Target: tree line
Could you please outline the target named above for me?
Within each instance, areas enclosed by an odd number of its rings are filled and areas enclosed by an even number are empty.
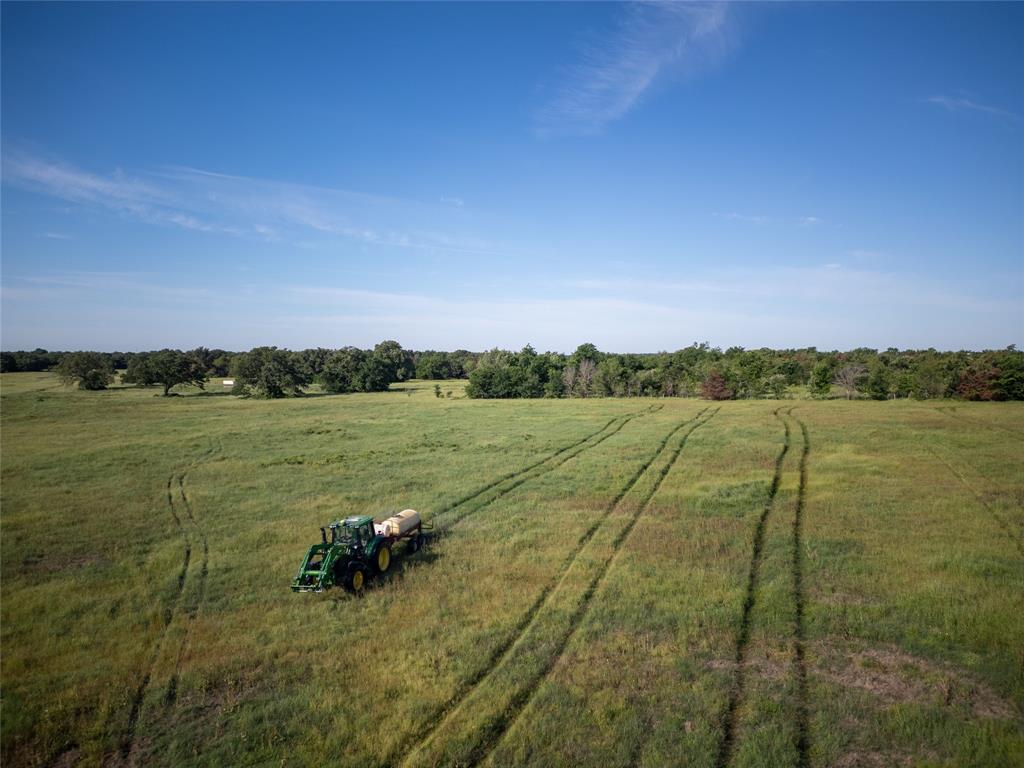
[[[397,341],[387,340],[368,350],[350,346],[337,349],[318,348],[295,351],[264,346],[240,353],[202,347],[187,351],[165,349],[151,352],[51,352],[42,349],[0,353],[0,372],[55,370],[65,382],[86,389],[103,389],[113,382],[118,369],[123,383],[162,387],[165,395],[181,383],[201,387],[211,378],[233,376],[235,394],[269,398],[301,394],[313,383],[331,393],[383,391],[393,383],[414,378],[433,380],[468,378],[467,395],[476,398],[696,396],[714,400],[787,397],[795,388],[823,398],[837,391],[847,398],[889,399],[911,397],[922,399],[951,397],[969,400],[1024,400],[1024,353],[1011,346],[1004,350],[941,352],[935,350],[859,349],[843,352],[811,348],[786,350],[730,348],[723,350],[702,343],[672,352],[641,354],[604,353],[591,344],[582,344],[570,355],[552,352],[539,353],[529,346],[517,352],[495,349],[483,353],[405,350]]]
[[[864,348],[843,352],[823,352],[813,348],[784,350],[731,348],[724,351],[704,343],[673,352],[646,354],[601,353],[593,344],[581,344],[571,356],[548,352],[541,354],[529,346],[518,352],[494,349],[479,356],[469,376],[468,394],[472,397],[489,398],[677,396],[722,400],[789,396],[795,388],[817,397],[830,397],[836,390],[849,399],[864,397],[879,400],[912,397],[922,399],[952,397],[970,400],[1024,400],[1024,354],[1013,346],[997,351],[876,350]]]

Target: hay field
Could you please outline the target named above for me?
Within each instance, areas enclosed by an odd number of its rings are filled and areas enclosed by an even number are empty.
[[[216,393],[165,398],[135,388],[89,393],[65,389],[49,374],[2,375],[2,544],[2,757],[5,765],[686,766],[1018,766],[1024,764],[1024,403],[783,401],[711,402],[675,399],[476,401],[461,398],[461,382],[444,383],[453,397],[435,398],[432,382],[411,382],[386,393],[256,401]],[[375,514],[416,507],[436,524],[434,541],[356,599],[345,592],[293,595],[288,584],[320,525],[350,514]]]

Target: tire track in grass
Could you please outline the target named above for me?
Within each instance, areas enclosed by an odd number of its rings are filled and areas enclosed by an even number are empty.
[[[564,651],[585,613],[589,603],[623,543],[677,458],[690,434],[709,420],[714,413],[700,421],[701,416],[709,409],[705,408],[695,416],[680,423],[665,436],[651,456],[626,483],[599,518],[585,532],[563,564],[560,574],[545,589],[517,625],[508,641],[500,647],[487,665],[444,705],[435,722],[413,748],[406,752],[400,763],[407,764],[434,739],[439,730],[477,688],[485,682],[494,671],[511,656],[516,646],[524,637],[554,593],[564,584],[572,564],[577,561],[585,546],[653,463],[663,454],[671,438],[688,424],[694,425],[685,434],[651,489],[640,503],[635,513],[620,533],[613,539],[611,552],[588,584],[576,609],[570,617],[567,627],[548,663],[540,669],[534,680],[514,696],[508,706],[480,735],[482,739],[471,751],[468,764],[473,765],[487,757],[533,696]]]
[[[684,423],[669,432],[649,459],[640,466],[592,524],[586,529],[576,545],[563,562],[557,575],[544,589],[513,629],[506,641],[499,645],[481,668],[454,693],[427,721],[435,723],[425,733],[416,747],[406,752],[406,758],[428,741],[444,720],[483,680],[492,669],[506,658],[511,648],[526,631],[535,616],[545,605],[548,598],[589,540],[664,448],[671,436],[687,422]],[[387,759],[387,764],[392,764],[402,756],[394,753]],[[627,423],[623,421],[608,437],[620,430]],[[707,409],[705,408],[689,421],[699,418]]]
[[[435,518],[448,513],[489,491],[502,483],[517,477],[588,441],[607,429],[615,422],[622,417],[618,416],[612,418],[597,430],[576,441],[521,469],[501,476],[470,493],[441,507],[434,515]]]
[[[568,630],[561,639],[549,662],[531,684],[518,696],[514,698],[511,706],[502,716],[497,727],[491,726],[489,739],[478,749],[478,755],[472,758],[470,765],[478,765],[489,757],[507,732],[513,727],[556,665],[578,630],[593,598],[603,585],[604,580],[620,553],[621,549],[681,454],[691,434],[709,421],[718,413],[720,406],[700,421],[707,408],[672,432],[662,443],[656,456],[660,454],[673,434],[686,424],[694,424],[683,435],[679,443],[657,476],[651,488],[640,501],[636,512],[612,542],[612,551],[588,586],[577,610],[570,621]]]
[[[975,496],[980,504],[985,508],[1014,544],[1021,555],[1024,556],[1024,543],[1020,534],[1015,531],[1011,523],[995,510],[952,463],[942,456],[930,446],[926,446],[927,451],[945,465],[957,480]]]
[[[791,433],[788,421],[779,414],[779,408],[772,413],[784,425],[784,443],[776,459],[774,473],[769,489],[769,495],[755,528],[746,591],[742,609],[740,628],[737,637],[735,659],[735,674],[726,709],[722,716],[722,735],[715,764],[717,768],[726,768],[732,755],[738,708],[744,690],[747,648],[750,638],[752,613],[756,600],[765,529],[781,482],[784,461],[791,444]]]
[[[211,447],[192,462],[186,470],[172,473],[166,482],[166,498],[169,510],[178,532],[185,544],[182,566],[177,579],[174,593],[163,614],[163,626],[155,643],[142,679],[133,696],[125,731],[122,737],[120,748],[122,758],[130,765],[134,765],[136,760],[136,731],[145,697],[173,620],[184,599],[184,590],[190,567],[193,563],[194,533],[199,532],[203,555],[200,574],[200,584],[204,587],[208,565],[208,546],[205,535],[199,527],[184,489],[184,478],[190,470],[217,451],[216,444],[211,443]],[[175,501],[175,485],[179,493],[184,514],[180,513]],[[177,676],[172,676],[171,686],[176,690]],[[179,650],[178,659],[180,664],[181,654]]]
[[[195,515],[194,507],[187,493],[185,480],[191,469],[178,475],[178,490],[188,520],[201,547],[201,559],[195,601],[184,608],[189,621],[179,646],[175,659],[174,669],[170,678],[164,700],[166,705],[172,705],[176,700],[178,686],[184,654],[189,644],[191,623],[197,617],[199,609],[204,600],[209,567],[209,548],[207,536]],[[212,440],[211,447],[202,458],[193,465],[192,469],[201,462],[210,461],[214,455],[222,451],[223,447],[219,440]]]
[[[799,466],[799,484],[792,531],[792,555],[793,597],[795,609],[794,636],[794,670],[797,691],[796,734],[797,764],[799,768],[810,768],[809,740],[810,736],[806,657],[805,652],[805,625],[804,621],[805,599],[803,584],[802,541],[803,518],[805,510],[808,479],[808,459],[811,449],[809,432],[804,422],[797,417],[793,417],[800,427],[803,443]],[[787,415],[792,416],[792,408]]]
[[[631,421],[639,416],[652,414],[665,406],[652,406],[638,412],[612,419],[600,430],[577,442],[495,483],[489,485],[485,490],[490,490],[503,482],[512,481],[509,485],[502,488],[492,497],[473,508],[464,510],[453,519],[440,528],[437,533],[442,534],[449,532],[464,519],[470,515],[483,509],[528,481],[541,477],[596,446],[618,433]],[[435,514],[433,519],[453,511],[458,507],[481,495],[484,492],[477,492],[470,497]],[[539,467],[540,471],[529,473]],[[615,422],[619,423],[612,427]]]
[[[980,428],[996,428],[1014,437],[1019,440],[1024,440],[1024,432],[993,422],[986,422],[965,416],[957,411],[955,406],[942,406],[934,409],[956,420],[970,424]]]
[[[166,498],[169,511],[179,535],[184,543],[184,552],[182,566],[177,578],[174,592],[163,614],[163,624],[147,663],[145,672],[133,695],[125,730],[122,736],[120,747],[121,756],[130,764],[134,764],[135,733],[145,695],[174,615],[182,598],[188,571],[191,562],[192,544],[181,518],[175,507],[173,488],[178,473],[172,473],[166,482]]]

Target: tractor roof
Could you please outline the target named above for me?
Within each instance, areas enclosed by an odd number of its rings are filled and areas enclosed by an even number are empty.
[[[374,521],[372,516],[353,516],[348,518],[343,521],[343,525],[346,527],[355,528],[365,524],[365,523]]]

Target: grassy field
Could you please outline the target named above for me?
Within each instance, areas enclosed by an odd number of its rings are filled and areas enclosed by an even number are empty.
[[[163,399],[138,388],[89,393],[63,388],[50,374],[2,375],[2,757],[4,765],[685,766],[1024,766],[1024,404],[675,400],[472,401],[462,397],[462,382],[443,383],[453,396],[435,398],[432,382],[413,382],[383,393],[255,402],[215,392]],[[320,525],[350,514],[375,514],[414,506],[436,523],[434,541],[357,598],[338,589],[318,595],[290,593],[289,582]]]

